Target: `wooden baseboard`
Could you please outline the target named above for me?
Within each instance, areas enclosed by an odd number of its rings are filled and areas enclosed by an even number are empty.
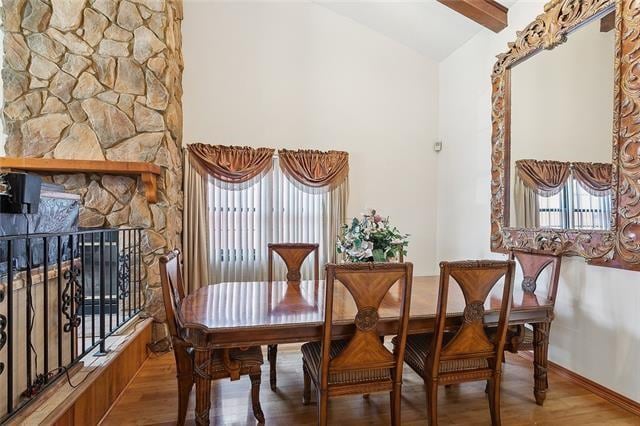
[[[68,379],[74,386],[65,380],[61,380],[29,408],[10,421],[9,425],[38,424],[68,426],[98,424],[105,414],[138,371],[148,356],[147,346],[151,339],[152,319],[142,319],[136,317],[115,334],[107,339],[107,356],[96,357],[91,353],[85,357],[80,369]]]
[[[640,403],[603,386],[572,371],[554,362],[548,361],[548,368],[556,374],[570,380],[594,394],[615,405],[635,415],[640,416]],[[533,353],[529,351],[518,352],[518,355],[528,360],[533,361]]]
[[[112,352],[106,356],[106,360],[100,369],[100,373],[95,375],[79,397],[65,410],[61,410],[51,415],[44,421],[48,424],[53,424],[57,426],[70,426],[90,424],[98,424],[131,380],[137,373],[148,356],[147,346],[151,340],[152,319],[144,319],[134,323],[131,328],[122,330],[123,341],[113,348]]]

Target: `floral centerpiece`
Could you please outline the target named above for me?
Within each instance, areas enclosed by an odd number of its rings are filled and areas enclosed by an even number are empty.
[[[384,262],[399,257],[400,253],[406,255],[406,249],[409,235],[400,233],[399,229],[389,224],[389,218],[384,218],[373,210],[368,210],[359,217],[353,218],[350,224],[343,224],[337,243],[337,251],[345,256],[346,260],[353,262],[365,262],[369,261]]]

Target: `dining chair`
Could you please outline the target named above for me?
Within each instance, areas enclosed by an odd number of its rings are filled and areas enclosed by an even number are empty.
[[[546,298],[554,307],[557,293],[560,273],[561,261],[561,256],[545,253],[533,253],[511,250],[509,258],[518,262],[523,274],[523,279],[521,285],[523,292],[523,297],[537,296],[536,292],[538,285],[538,281],[543,271],[551,264],[551,268],[546,287]],[[520,351],[529,351],[533,350],[533,330],[525,325],[518,325],[509,328],[505,345],[505,349],[513,353]]]
[[[401,394],[403,362],[408,325],[413,268],[411,263],[369,263],[365,264],[326,265],[325,315],[321,342],[312,342],[302,345],[304,380],[303,403],[309,404],[312,383],[315,387],[318,401],[318,424],[324,426],[328,420],[328,401],[329,397],[353,394],[368,394],[376,392],[390,392],[391,425],[400,425],[401,413]],[[355,315],[355,334],[348,340],[333,340],[334,290],[336,286],[336,281],[340,282],[352,297],[357,311]],[[378,328],[380,316],[379,311],[383,300],[398,281],[400,303],[399,314],[400,318],[397,334],[397,345],[393,353],[388,350],[380,339]]]
[[[274,252],[278,254],[284,262],[287,268],[287,273],[286,278],[288,283],[300,283],[301,279],[301,266],[309,255],[314,252],[314,279],[319,280],[319,244],[309,243],[268,243],[268,280],[270,284],[273,282],[273,264],[274,260],[273,255]],[[272,391],[276,391],[277,383],[276,363],[278,345],[268,345],[267,350],[267,357],[270,364],[270,387]]]
[[[429,334],[412,335],[407,338],[404,359],[407,364],[424,379],[427,395],[427,413],[428,425],[437,426],[437,392],[439,386],[474,381],[487,380],[489,387],[489,401],[492,425],[500,425],[500,388],[502,361],[508,322],[511,309],[515,263],[512,259],[505,261],[474,261],[440,262],[440,281],[434,332]],[[485,303],[491,292],[502,278],[504,282],[498,319],[498,330],[493,339],[486,334],[484,325]],[[451,326],[447,322],[447,302],[451,284],[450,277],[456,282],[463,294],[465,303],[462,323],[456,330],[445,332],[446,328]],[[394,348],[401,349],[402,343],[397,339],[393,339]]]
[[[176,363],[178,386],[178,425],[183,425],[185,421],[189,397],[194,384],[194,350],[188,341],[184,337],[184,332],[179,319],[181,303],[185,296],[178,250],[174,250],[160,257],[160,274],[166,317],[170,333]],[[259,394],[261,379],[261,366],[263,362],[262,350],[258,345],[244,349],[222,349],[214,350],[207,370],[203,374],[208,374],[211,380],[216,380],[226,378],[237,380],[243,375],[249,375],[251,382],[251,392],[252,408],[254,416],[259,423],[264,423],[264,416],[260,405]]]

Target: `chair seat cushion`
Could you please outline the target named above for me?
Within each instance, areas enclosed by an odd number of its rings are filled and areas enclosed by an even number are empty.
[[[421,375],[424,375],[425,361],[431,346],[432,334],[421,334],[417,335],[409,335],[407,338],[404,361],[415,371]],[[455,372],[487,368],[488,364],[487,359],[465,359],[445,361],[441,362],[439,372],[444,373]],[[444,334],[443,347],[455,336],[451,334]],[[397,342],[395,336],[392,342],[395,346]]]
[[[391,380],[391,369],[365,369],[363,370],[350,370],[330,373],[328,378],[329,384],[352,384],[376,381]],[[319,374],[321,362],[321,342],[311,342],[303,345],[301,349],[304,362],[308,369],[308,371],[315,383],[319,383]],[[332,341],[330,352],[330,359],[334,358],[347,347],[348,342],[343,340]]]
[[[240,368],[243,370],[262,365],[264,363],[262,350],[260,346],[252,346],[245,350],[238,348],[229,349],[229,357],[232,362],[240,362]],[[225,370],[223,359],[223,349],[213,350],[213,354],[211,362],[211,373]]]

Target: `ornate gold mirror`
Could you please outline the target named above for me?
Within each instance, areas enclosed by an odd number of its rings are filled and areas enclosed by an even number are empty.
[[[546,5],[543,14],[521,31],[506,53],[499,55],[492,74],[492,175],[491,246],[493,251],[503,252],[510,249],[583,256],[593,264],[640,270],[640,89],[640,54],[640,4],[631,0],[555,0]]]

